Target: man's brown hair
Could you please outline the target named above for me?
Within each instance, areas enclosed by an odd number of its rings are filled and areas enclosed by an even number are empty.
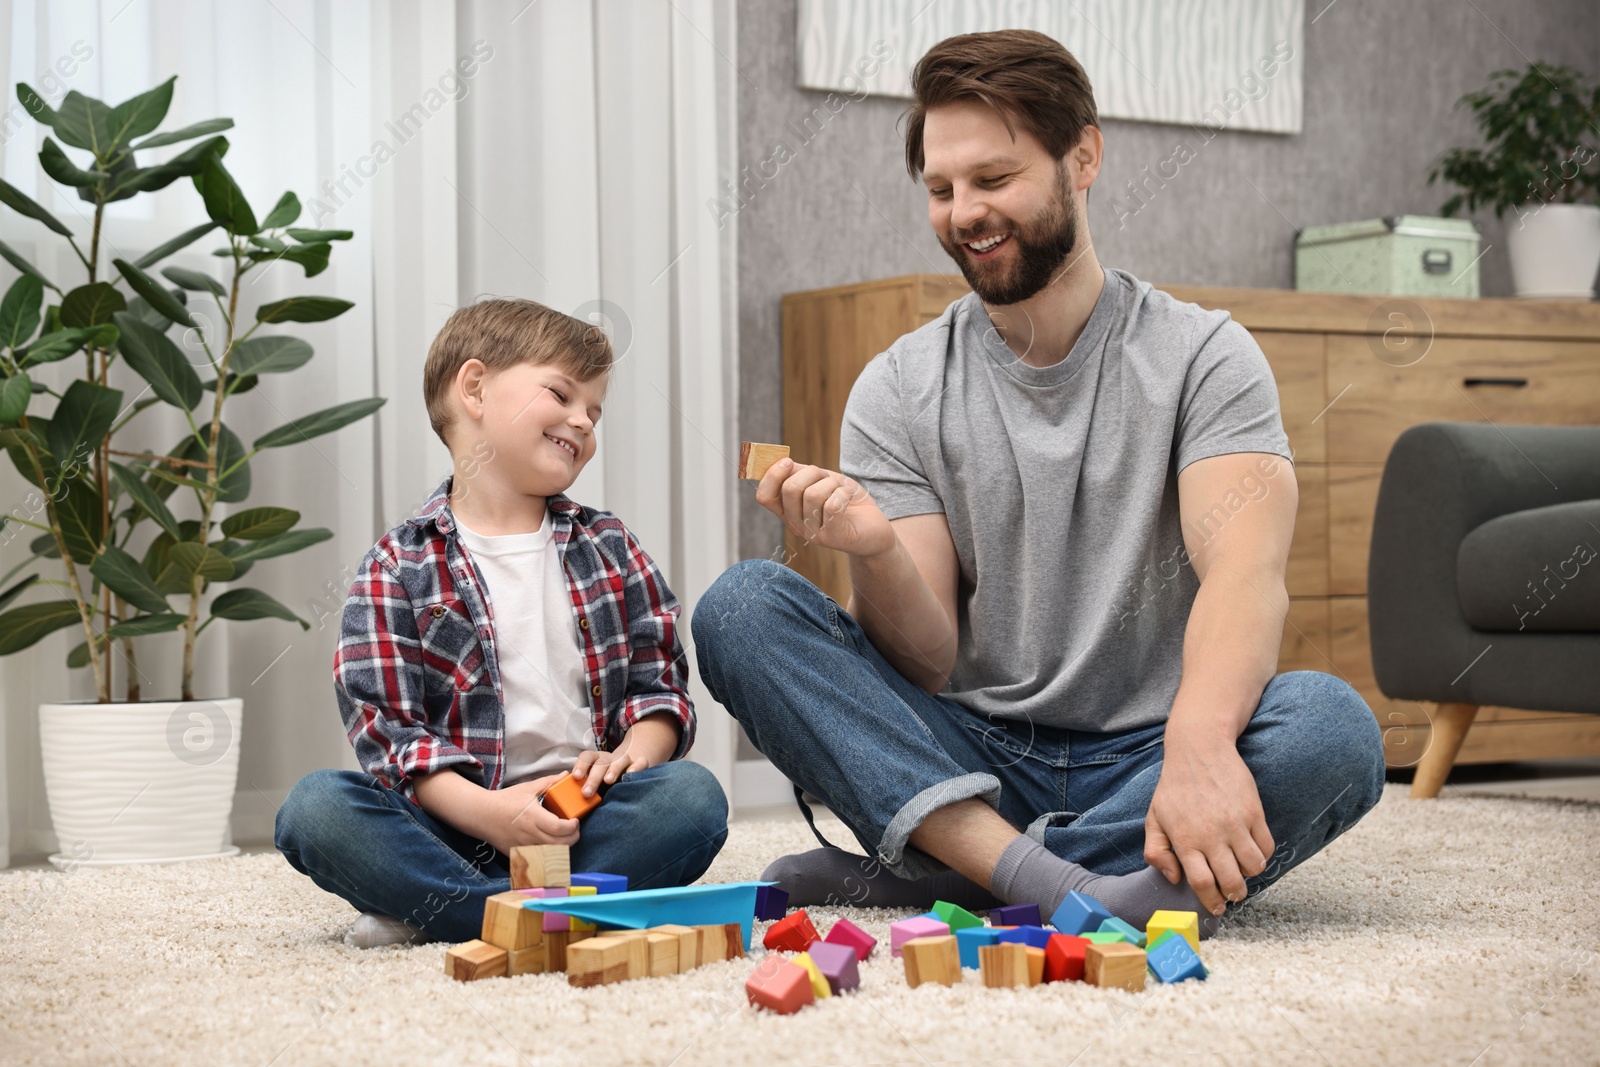
[[[459,370],[469,359],[479,359],[492,372],[523,363],[554,363],[582,383],[608,372],[615,358],[610,342],[601,328],[528,299],[493,298],[461,307],[451,314],[431,344],[424,368],[425,400],[432,428],[447,445],[446,431],[452,421],[447,396]]]
[[[1099,126],[1097,109],[1089,79],[1079,62],[1056,40],[1032,30],[1006,30],[953,36],[934,45],[917,64],[912,74],[913,104],[907,113],[906,164],[913,181],[917,181],[924,167],[923,132],[928,109],[960,101],[977,100],[999,113],[1012,137],[1017,136],[1014,121],[1040,141],[1053,159],[1059,160],[1079,141],[1086,126]]]

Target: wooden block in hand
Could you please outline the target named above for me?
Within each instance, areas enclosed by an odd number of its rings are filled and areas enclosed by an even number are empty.
[[[989,988],[1025,987],[1029,985],[1029,971],[1026,945],[1016,942],[980,946],[978,950],[981,976],[985,986]]]
[[[1145,951],[1124,941],[1101,944],[1090,941],[1085,956],[1085,982],[1104,988],[1119,988],[1139,992],[1145,988],[1147,959]]]
[[[647,939],[632,937],[594,937],[569,946],[567,953],[567,969],[569,985],[582,988],[645,977],[649,972],[649,947]]]
[[[506,976],[508,969],[508,958],[506,950],[480,940],[470,941],[449,947],[445,956],[445,973],[457,981],[471,981],[484,978]]]
[[[521,889],[570,886],[570,860],[568,847],[556,845],[513,846],[510,856],[511,889]]]
[[[480,940],[509,951],[526,949],[542,945],[543,914],[522,906],[530,898],[518,889],[492,896],[486,899]]]
[[[700,934],[695,928],[676,924],[667,924],[652,928],[649,932],[673,935],[678,940],[677,957],[678,973],[685,973],[700,965],[699,948]]]
[[[901,944],[901,951],[907,983],[912,989],[930,981],[948,986],[958,984],[962,981],[960,961],[956,937],[951,935],[914,938]]]
[[[790,448],[786,445],[741,442],[738,475],[740,479],[761,480],[774,463],[790,456]]]
[[[563,819],[580,819],[602,804],[600,793],[587,797],[583,793],[583,784],[567,773],[550,785],[543,795],[542,803],[545,808]]]

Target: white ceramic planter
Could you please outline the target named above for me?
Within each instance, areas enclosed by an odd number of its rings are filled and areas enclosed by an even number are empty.
[[[1507,219],[1506,228],[1515,295],[1520,298],[1593,300],[1596,273],[1600,268],[1600,206],[1585,204],[1548,203],[1543,205],[1524,205],[1525,211],[1518,219]]]
[[[237,775],[242,705],[240,697],[214,700],[119,703],[70,702],[39,706],[42,762],[49,805],[61,852],[49,858],[60,867],[172,862],[237,854],[237,848],[224,848]]]

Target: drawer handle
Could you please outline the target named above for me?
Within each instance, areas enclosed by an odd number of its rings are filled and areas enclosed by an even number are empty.
[[[1468,377],[1463,379],[1463,384],[1468,387],[1481,386],[1504,386],[1516,388],[1526,387],[1529,383],[1527,378],[1521,377]]]

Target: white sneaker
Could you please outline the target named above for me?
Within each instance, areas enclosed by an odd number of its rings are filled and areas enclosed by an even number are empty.
[[[436,940],[424,932],[388,915],[363,911],[351,925],[344,936],[344,943],[351,947],[367,949],[397,944],[423,944]]]

